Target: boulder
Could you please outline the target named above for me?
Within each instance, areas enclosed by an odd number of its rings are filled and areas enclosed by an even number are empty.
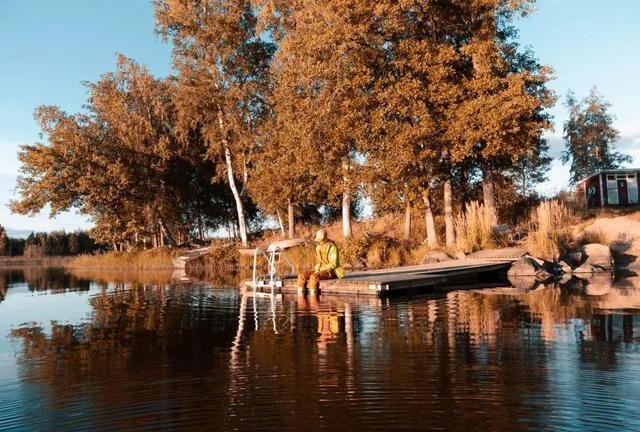
[[[547,261],[543,261],[542,263],[542,267],[545,271],[551,275],[557,276],[561,276],[564,272],[562,268],[558,263]]]
[[[570,252],[565,255],[565,257],[564,261],[566,262],[573,268],[579,267],[582,263],[583,259],[583,255],[582,251],[573,251],[575,252]]]
[[[585,295],[590,296],[600,296],[608,294],[613,288],[613,282],[610,274],[600,274],[588,279],[585,284],[583,289]]]
[[[538,280],[535,276],[509,276],[508,278],[509,282],[513,288],[516,288],[521,290],[528,291],[535,289],[540,282]]]
[[[585,257],[585,261],[584,264],[590,265],[596,269],[600,269],[605,271],[609,271],[613,270],[614,264],[610,248],[608,246],[600,244],[593,243],[583,246],[582,251]]]
[[[589,264],[585,263],[578,267],[574,269],[573,268],[573,273],[578,275],[582,275],[593,274],[594,272],[594,267]]]
[[[570,275],[572,272],[573,271],[571,266],[565,261],[561,261],[557,263],[559,264],[558,265],[562,271],[562,273],[566,275]]]
[[[542,271],[542,266],[537,262],[535,258],[529,256],[525,256],[514,262],[508,272],[508,278],[519,276],[536,276],[541,269]]]
[[[458,259],[466,259],[466,254],[462,251],[456,251],[455,254],[455,258]]]
[[[422,260],[422,264],[429,264],[447,261],[449,261],[453,258],[441,251],[433,250],[427,252],[424,256]]]

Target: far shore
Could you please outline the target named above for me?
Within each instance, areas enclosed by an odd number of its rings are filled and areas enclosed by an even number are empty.
[[[9,257],[0,257],[0,268],[8,268],[32,266],[63,266],[70,262],[75,258],[71,256],[56,256],[34,257],[14,256]]]

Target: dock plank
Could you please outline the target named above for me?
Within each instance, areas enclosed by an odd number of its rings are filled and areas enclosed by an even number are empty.
[[[464,283],[472,285],[474,281],[479,281],[481,275],[504,272],[511,266],[512,260],[499,261],[494,260],[464,259],[430,264],[364,271],[349,273],[342,279],[322,281],[320,285],[320,291],[329,294],[346,294],[389,295],[394,292],[423,288],[444,287],[448,285]],[[294,275],[289,275],[283,279],[282,291],[297,291],[296,282]]]

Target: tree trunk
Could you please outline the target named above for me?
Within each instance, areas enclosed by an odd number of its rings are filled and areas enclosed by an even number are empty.
[[[231,152],[225,143],[225,159],[227,167],[228,181],[234,197],[236,207],[238,222],[238,227],[241,241],[243,246],[248,245],[248,240],[244,207],[240,193],[237,187],[234,175],[231,156]]]
[[[350,186],[350,162],[349,157],[345,157],[342,162],[343,183],[342,210],[343,239],[347,239],[350,238],[352,234],[351,219],[351,207]]]
[[[437,237],[434,218],[430,202],[429,191],[426,189],[423,193],[423,199],[425,210],[426,239],[427,243],[429,247],[434,249],[439,247],[439,243]]]
[[[412,222],[412,217],[411,213],[412,211],[412,207],[411,202],[407,199],[405,207],[405,211],[404,232],[404,239],[406,240],[410,240],[411,236]]]
[[[224,150],[225,160],[229,185],[235,200],[238,222],[238,227],[242,244],[244,246],[248,245],[248,240],[244,207],[241,194],[237,186],[234,174],[231,151],[230,152],[229,144],[226,138],[226,131],[224,126],[224,122],[222,108],[218,105],[218,119],[220,131],[223,137],[222,142]]]
[[[493,174],[490,169],[484,169],[483,188],[483,199],[485,207],[490,215],[492,226],[497,225],[498,221],[495,200],[495,189],[494,185]]]
[[[280,209],[277,209],[276,212],[278,222],[282,237],[285,238],[286,235],[282,217],[280,211]]]
[[[164,238],[166,237],[168,245],[172,247],[176,247],[176,241],[174,237],[170,231],[166,226],[162,218],[161,217],[158,219],[158,223],[160,228],[160,233],[162,246],[164,246]]]
[[[288,238],[291,239],[295,238],[295,225],[294,208],[291,199],[289,199],[288,202]]]
[[[451,181],[452,180],[448,179],[444,182],[444,217],[445,221],[446,243],[446,247],[454,247],[456,242],[455,237],[455,233],[453,215],[452,188]]]
[[[343,238],[346,239],[350,238],[352,234],[351,219],[351,199],[349,193],[345,192],[342,198],[342,218],[343,234]]]

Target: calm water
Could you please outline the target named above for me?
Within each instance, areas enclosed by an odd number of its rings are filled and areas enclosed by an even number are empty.
[[[327,297],[306,300],[291,296],[273,298],[243,295],[230,286],[163,282],[160,274],[139,282],[107,282],[120,278],[114,274],[99,279],[71,277],[59,270],[31,269],[0,273],[0,430],[320,430],[550,430],[601,431],[640,430],[640,279],[629,279],[559,288],[550,286],[531,291],[508,289],[452,292],[441,296],[383,301],[371,298]]]

